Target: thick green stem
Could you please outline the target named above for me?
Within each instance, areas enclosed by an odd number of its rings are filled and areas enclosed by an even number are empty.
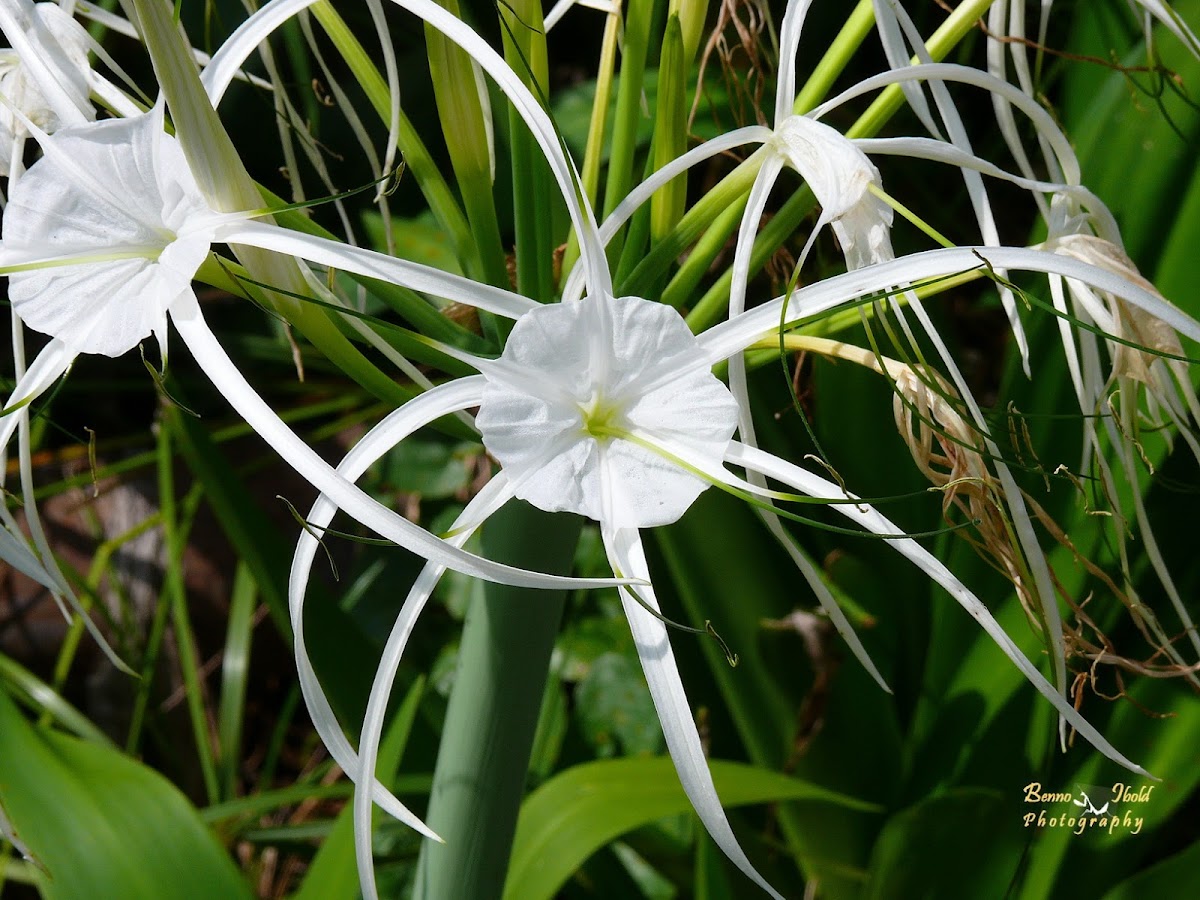
[[[547,163],[525,122],[513,106],[508,113],[512,162],[516,286],[519,294],[548,303],[554,296],[553,256],[556,242],[553,224],[562,204]],[[540,0],[515,0],[500,7],[505,58],[526,85],[538,96],[545,96],[549,80],[546,42]]]
[[[566,594],[487,584],[468,610],[454,686],[444,725],[426,822],[446,841],[443,845],[425,841],[420,852],[414,900],[485,900],[501,896],[552,650]],[[511,501],[483,527],[483,551],[489,559],[551,573],[566,573],[570,569],[581,526],[579,518],[543,513],[520,501]]]

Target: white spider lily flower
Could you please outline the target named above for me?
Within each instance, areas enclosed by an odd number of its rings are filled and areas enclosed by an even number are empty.
[[[543,486],[522,484],[555,473],[558,485],[572,484],[577,503],[595,512],[596,494],[611,495],[610,474],[623,478],[619,490],[641,493],[643,505],[628,504],[607,516],[605,528],[628,528],[615,522],[669,521],[681,514],[705,485],[692,474],[671,473],[674,496],[666,501],[656,494],[647,473],[654,466],[659,477],[666,469],[630,442],[610,459],[591,454],[587,441],[564,430],[556,446],[568,451],[565,461],[550,453],[545,462],[512,443],[512,410],[521,404],[538,405],[549,415],[563,413],[567,403],[556,387],[546,396],[534,375],[524,375],[523,361],[540,361],[544,369],[562,361],[538,346],[537,335],[555,329],[570,333],[576,342],[587,320],[598,324],[586,347],[563,345],[558,349],[583,367],[572,381],[597,430],[640,421],[642,409],[665,408],[669,393],[648,401],[645,390],[664,370],[633,359],[633,351],[659,346],[677,364],[694,340],[681,320],[665,326],[674,311],[650,309],[644,300],[614,301],[609,272],[591,211],[578,193],[574,168],[559,147],[554,127],[538,102],[498,54],[462,22],[427,0],[395,0],[462,46],[495,81],[527,123],[543,151],[566,200],[587,263],[585,277],[594,311],[536,308],[537,316],[513,331],[530,337],[511,344],[513,356],[490,362],[459,356],[486,371],[478,397],[463,399],[447,384],[407,404],[361,443],[380,454],[391,444],[384,441],[389,420],[417,427],[407,413],[419,409],[436,419],[452,405],[457,412],[484,403],[483,383],[495,404],[490,415],[499,454],[511,456],[524,477],[505,479],[512,492],[504,492],[485,512],[490,513],[520,489],[547,502]],[[779,896],[756,872],[737,843],[717,797],[664,630],[660,641],[638,640],[639,654],[684,788],[708,831],[731,860],[770,895]],[[370,803],[375,799],[410,824],[413,816],[374,779],[374,750],[379,740],[371,721],[364,724],[360,758],[354,754],[322,693],[305,652],[300,613],[309,570],[302,557],[307,535],[302,537],[291,581],[290,603],[296,627],[297,660],[313,720],[334,757],[362,788],[356,795],[356,836],[361,884],[367,900],[376,896],[370,837]],[[219,51],[204,78],[210,97],[218,97],[243,58],[280,23],[310,4],[313,0],[275,0],[246,21]],[[716,426],[705,443],[679,421],[673,440],[685,452],[708,450],[704,465],[720,462],[711,448],[723,449],[732,425]],[[422,586],[441,577],[440,561],[434,558],[407,601],[400,620],[410,621],[428,597]],[[388,647],[370,701],[381,717],[390,683]],[[635,635],[665,627],[637,604],[627,606]],[[728,393],[710,374],[683,383],[689,392],[703,381],[712,397]],[[612,559],[617,573],[636,570],[640,547],[625,560]],[[613,333],[634,342],[633,347],[616,349],[623,359],[611,360]],[[321,497],[311,519],[319,526],[322,503],[342,503],[331,494]],[[635,616],[647,616],[654,624],[635,621]],[[575,474],[589,476],[575,486]],[[724,443],[718,434],[727,426]]]
[[[341,478],[276,416],[244,379],[206,325],[190,282],[214,242],[246,245],[301,256],[354,273],[383,278],[516,318],[533,304],[510,293],[374,253],[244,220],[263,211],[223,215],[213,212],[204,201],[176,143],[164,130],[161,104],[145,115],[71,127],[49,137],[27,122],[45,155],[18,181],[5,214],[0,242],[0,273],[9,275],[9,295],[24,322],[54,338],[15,387],[6,410],[29,403],[65,372],[79,352],[120,356],[154,333],[163,341],[168,318],[211,380],[235,408],[294,468],[363,524],[419,554],[479,577],[530,586],[597,583],[593,580],[560,578],[499,565],[451,546],[384,507]],[[16,416],[0,417],[0,446],[6,445],[16,427]]]
[[[479,406],[477,421],[485,447],[505,466],[455,523],[455,543],[461,543],[510,497],[522,497],[542,510],[578,512],[600,522],[614,574],[650,581],[638,529],[675,522],[709,484],[710,472],[722,472],[736,422],[737,408],[727,388],[712,375],[697,341],[675,310],[639,298],[602,296],[575,303],[538,306],[517,321],[498,361],[461,357],[484,373],[435,388],[406,405],[368,433],[338,468],[348,478],[357,478],[372,462],[419,427],[450,411]],[[772,897],[779,897],[746,859],[721,808],[651,586],[637,588],[637,598],[622,589],[623,604],[670,752],[684,788],[705,827],[729,858]],[[360,875],[366,897],[375,897],[369,837],[371,799],[432,837],[402,804],[371,778],[391,685],[409,634],[445,567],[430,562],[411,590],[383,653],[359,742],[360,757],[340,733],[325,739],[333,756],[361,787],[355,799]],[[302,651],[299,612],[316,548],[316,538],[307,533],[300,538],[290,581],[298,651]],[[322,496],[306,519],[317,530],[327,526],[335,507]],[[315,705],[324,726],[337,725],[323,697]]]
[[[638,309],[624,325],[615,324],[604,304],[613,303],[611,279],[592,212],[577,192],[575,169],[559,148],[555,128],[536,99],[497,53],[466,25],[429,0],[393,0],[431,24],[468,52],[510,99],[543,150],[566,201],[588,265],[584,274],[590,295],[602,308],[597,314],[602,330],[590,336],[588,348],[561,347],[578,362],[594,360],[597,365],[572,383],[607,388],[609,395],[583,398],[597,416],[596,428],[603,427],[605,403],[619,400],[620,413],[637,421],[639,395],[627,384],[632,372],[607,376],[624,370],[606,360],[613,329],[630,338],[637,332],[642,350],[670,339],[648,332],[648,323],[661,326],[667,316],[679,318],[673,311],[645,310],[646,301],[630,300]],[[361,885],[367,900],[376,896],[370,834],[371,800],[428,835],[432,834],[374,779],[374,754],[379,741],[372,720],[365,721],[358,756],[344,736],[312,668],[304,643],[302,610],[311,559],[304,551],[312,537],[301,536],[290,582],[289,599],[295,630],[295,647],[304,695],[315,725],[331,754],[361,788],[356,794],[356,840]],[[718,799],[665,634],[660,647],[639,646],[641,659],[683,787],[716,843],[739,868],[773,896],[779,897],[753,868],[735,839]],[[419,426],[447,414],[483,404],[482,378],[477,396],[459,393],[466,379],[430,391],[400,409],[361,441],[362,453],[380,455]],[[215,56],[203,79],[210,98],[218,99],[242,62],[267,35],[314,0],[274,0],[244,22]],[[512,359],[489,361],[457,353],[460,359],[487,370],[492,385],[498,446],[504,445],[505,404],[522,402],[515,395],[518,384],[531,389],[526,402],[537,404],[537,386]],[[649,456],[639,456],[628,446],[611,462],[588,457],[586,443],[562,437],[576,454],[561,466],[552,456],[545,463],[564,477],[576,471],[591,473],[592,490],[600,484],[598,473],[623,472],[631,489],[643,477]],[[402,653],[401,622],[412,622],[444,569],[432,555],[431,562],[407,600],[393,635],[401,646],[386,649],[369,702],[381,718],[394,673],[387,661]],[[546,318],[542,307],[523,301],[540,315],[530,324],[513,329],[528,335],[564,326],[577,339],[582,321],[572,316]],[[689,499],[671,501],[677,517],[705,486],[700,480],[673,473],[672,484]],[[327,491],[314,508],[309,519],[319,530],[342,502]],[[479,514],[485,518],[523,487],[506,476],[506,485]],[[278,235],[269,243],[260,227],[254,230],[257,246],[295,253]],[[515,454],[529,479],[541,475],[543,466],[518,449]],[[680,320],[674,324],[674,353],[692,336]],[[352,454],[342,466],[348,479],[361,473]],[[533,347],[521,352],[519,339],[512,352],[531,359],[547,352]],[[620,515],[621,521],[638,521],[641,514],[665,515],[648,509]],[[557,412],[563,397],[555,390],[544,410]],[[659,499],[646,489],[645,500],[651,508]],[[580,487],[578,497],[595,497],[592,491]],[[632,568],[613,561],[618,573]],[[222,239],[231,240],[231,230],[225,229]],[[716,381],[708,389],[725,390]],[[323,261],[309,250],[308,259]],[[535,486],[533,496],[546,497]]]

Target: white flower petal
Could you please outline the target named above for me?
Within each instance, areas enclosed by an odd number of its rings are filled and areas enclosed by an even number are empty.
[[[340,767],[353,777],[358,770],[358,756],[345,735],[320,684],[307,651],[303,612],[305,594],[319,543],[312,533],[305,531],[298,541],[289,576],[289,607],[300,686],[311,718],[324,744]],[[425,393],[392,413],[369,431],[344,458],[337,469],[338,476],[352,483],[389,450],[416,430],[443,415],[475,405],[482,387],[482,378],[460,380]],[[373,782],[371,792],[374,800],[388,813],[430,837],[437,837],[380,783]],[[315,532],[321,532],[331,521],[338,507],[324,492],[314,504],[306,520]]]
[[[373,777],[388,704],[395,675],[415,623],[445,570],[443,566],[427,563],[414,583],[389,635],[372,685],[359,742],[360,755],[356,769],[346,769],[356,784],[363,784]],[[501,472],[490,480],[456,519],[451,529],[465,529],[448,540],[456,546],[462,547],[480,525],[513,496],[507,478]],[[371,806],[368,792],[359,790],[354,797],[354,822],[357,865],[365,900],[375,900],[377,893],[374,877],[371,832]],[[435,840],[442,840],[425,826],[417,830]]]
[[[390,281],[420,292],[469,305],[510,318],[517,318],[538,305],[529,299],[503,289],[484,284],[428,266],[394,258],[375,252],[319,237],[256,222],[234,222],[217,228],[215,236],[219,242],[256,247],[306,259],[319,264],[365,276]]]
[[[796,68],[799,43],[808,9],[811,5],[812,0],[789,0],[779,31],[779,50],[780,60],[777,78],[777,87],[775,108],[776,114],[775,126],[779,127],[791,113],[796,97]]]
[[[1051,161],[1051,179],[1075,185],[1080,183],[1079,165],[1070,142],[1047,111],[1018,88],[1001,79],[968,66],[945,63],[933,63],[912,66],[883,73],[861,80],[807,114],[815,119],[851,100],[894,84],[902,84],[908,81],[938,80],[973,85],[1003,99],[1022,111],[1029,118],[1039,137],[1054,152]],[[1054,161],[1063,167],[1061,174],[1054,171]]]
[[[848,272],[805,287],[793,293],[787,301],[785,324],[822,313],[897,284],[911,283],[978,268],[986,261],[999,268],[1064,275],[1108,292],[1164,321],[1180,333],[1194,340],[1200,340],[1200,323],[1166,302],[1162,298],[1103,269],[1044,250],[1007,247],[956,247],[916,253],[891,261]],[[785,297],[781,297],[749,311],[736,320],[719,324],[698,337],[704,355],[697,365],[712,366],[764,336],[777,333]]]
[[[880,173],[863,152],[836,130],[812,118],[792,115],[784,119],[776,129],[771,145],[805,180],[822,208],[822,219],[832,223],[849,268],[857,268],[891,258],[890,229],[893,210],[869,189],[881,183]]]
[[[620,595],[669,751],[684,790],[705,828],[719,847],[738,868],[772,897],[783,899],[757,871],[746,857],[733,833],[717,795],[663,622],[642,606],[626,589],[621,588]],[[648,579],[649,572],[639,534],[635,529],[614,528],[606,523],[602,527],[606,549],[615,571]],[[656,612],[659,608],[652,587],[639,588],[639,596]]]
[[[39,396],[69,369],[77,354],[61,341],[53,340],[42,350],[17,383],[3,409],[7,412],[0,417],[0,448],[6,448],[19,423],[19,417],[11,413],[17,408],[24,406]]]

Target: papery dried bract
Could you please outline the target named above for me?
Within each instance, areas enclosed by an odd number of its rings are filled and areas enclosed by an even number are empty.
[[[1115,343],[1113,347],[1112,375],[1131,377],[1149,386],[1155,386],[1156,382],[1150,370],[1151,366],[1162,358],[1158,353],[1178,357],[1183,356],[1183,347],[1174,329],[1160,319],[1111,295],[1107,295],[1113,320],[1114,335],[1130,344]],[[1147,291],[1161,296],[1155,287],[1141,275],[1136,266],[1121,247],[1105,239],[1089,234],[1070,234],[1058,238],[1048,244],[1056,251],[1110,271]]]
[[[20,113],[43,131],[51,133],[64,125],[94,120],[95,114],[89,100],[89,73],[87,32],[57,5],[49,2],[36,4],[6,0],[7,12],[0,20],[10,28],[20,29],[20,35],[9,35],[15,48],[0,49],[0,96],[5,102],[0,101],[0,175],[9,176],[12,149],[19,140],[28,136],[28,129],[15,112]],[[15,47],[17,43],[27,43],[27,51],[38,55],[32,64],[39,69],[34,72]]]

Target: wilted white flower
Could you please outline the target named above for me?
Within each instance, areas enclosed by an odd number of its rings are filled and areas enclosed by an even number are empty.
[[[1062,314],[1097,328],[1106,338],[1085,329],[1071,328],[1065,318],[1060,329],[1067,364],[1083,418],[1084,447],[1081,472],[1096,471],[1115,518],[1112,536],[1121,548],[1135,524],[1153,568],[1195,652],[1200,657],[1200,636],[1158,547],[1140,490],[1136,489],[1142,464],[1148,466],[1141,445],[1144,430],[1180,435],[1200,462],[1200,442],[1195,431],[1200,422],[1200,405],[1176,328],[1156,315],[1126,302],[1121,296],[1069,278],[1051,275],[1050,286],[1055,308]],[[1162,295],[1143,277],[1118,243],[1090,232],[1094,224],[1085,216],[1066,216],[1064,201],[1056,204],[1051,237],[1042,245],[1047,249],[1105,270],[1157,297]],[[1190,666],[1149,607],[1135,598],[1129,586],[1131,614],[1149,630],[1170,660],[1185,669]],[[1133,518],[1122,508],[1116,483],[1117,472],[1132,489]],[[1116,452],[1116,472],[1102,450],[1101,433]],[[1107,350],[1109,365],[1103,365],[1103,350]],[[1127,565],[1123,548],[1118,558]]]
[[[5,0],[0,6],[0,26],[12,46],[0,49],[0,175],[9,175],[15,165],[19,167],[27,131],[19,116],[24,116],[45,132],[53,132],[60,127],[94,120],[95,114],[90,101],[90,66],[88,60],[88,36],[84,28],[56,4],[51,2],[33,3],[28,0]]]

